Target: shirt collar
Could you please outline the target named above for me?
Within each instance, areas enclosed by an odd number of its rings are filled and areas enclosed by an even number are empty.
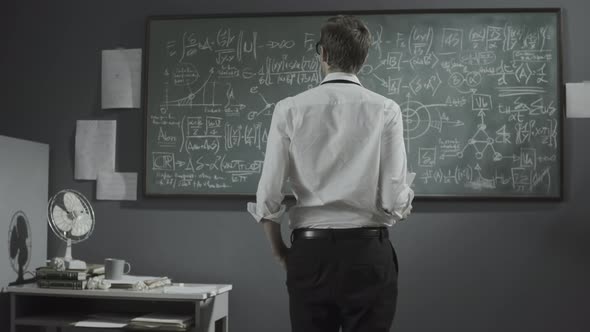
[[[333,80],[347,80],[358,84],[362,86],[358,78],[355,74],[350,73],[338,72],[334,72],[326,75],[322,82],[322,83]]]

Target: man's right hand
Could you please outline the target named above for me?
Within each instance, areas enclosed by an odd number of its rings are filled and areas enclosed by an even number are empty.
[[[286,272],[287,268],[287,256],[288,258],[290,248],[286,247],[283,242],[283,245],[279,248],[274,248],[273,246],[273,254],[274,256],[278,261]]]

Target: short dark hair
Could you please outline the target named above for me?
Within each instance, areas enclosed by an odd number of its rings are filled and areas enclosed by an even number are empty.
[[[353,16],[347,15],[339,15],[330,18],[321,26],[320,44],[328,56],[327,63],[332,67],[350,73],[357,73],[365,61],[371,42],[371,35],[366,25],[359,19]]]

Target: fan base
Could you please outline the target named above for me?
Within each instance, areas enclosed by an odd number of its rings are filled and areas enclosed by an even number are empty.
[[[87,266],[85,262],[80,260],[76,260],[72,259],[73,260],[67,260],[65,261],[65,265],[66,269],[80,270],[84,270],[88,267]]]

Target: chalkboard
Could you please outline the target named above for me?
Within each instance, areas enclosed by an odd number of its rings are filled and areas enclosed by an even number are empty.
[[[402,109],[409,169],[417,174],[413,187],[417,197],[520,198],[561,199],[563,121],[559,9],[504,10],[477,10],[352,13],[367,23],[373,37],[368,60],[357,75],[365,87],[395,100]],[[319,58],[314,51],[321,25],[332,13],[310,14],[185,17],[149,17],[147,24],[145,71],[145,195],[254,195],[262,168],[268,130],[274,107],[279,100],[317,86],[322,80]]]

